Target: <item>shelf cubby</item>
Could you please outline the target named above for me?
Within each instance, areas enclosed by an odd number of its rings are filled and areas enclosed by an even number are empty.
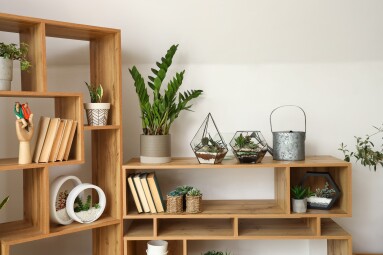
[[[146,239],[144,240],[140,240],[136,241],[126,240],[124,242],[124,254],[127,255],[146,255],[147,243],[149,241],[153,239]],[[168,243],[168,251],[167,255],[186,255],[186,252],[183,251],[186,249],[186,242],[185,242],[181,240],[173,240],[165,239]]]
[[[244,219],[240,218],[238,224],[238,233],[239,237],[269,238],[274,238],[274,239],[286,237],[292,237],[296,239],[303,239],[312,237],[317,236],[319,232],[318,225],[318,218],[288,218],[290,219],[282,218],[266,218]]]
[[[154,226],[153,219],[140,219],[138,220],[129,220],[124,222],[124,237],[127,238],[143,238],[154,237]]]

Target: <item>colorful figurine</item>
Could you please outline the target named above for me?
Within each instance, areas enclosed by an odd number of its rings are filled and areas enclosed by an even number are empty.
[[[28,105],[28,103],[22,104],[19,103],[21,102],[16,102],[14,108],[14,113],[17,119],[22,121],[22,128],[26,129],[28,132],[28,126],[30,126],[30,124],[29,120],[32,113]]]

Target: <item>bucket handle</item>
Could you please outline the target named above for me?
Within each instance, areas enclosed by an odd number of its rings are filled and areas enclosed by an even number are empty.
[[[301,107],[294,105],[283,105],[281,106],[280,106],[276,108],[271,112],[270,117],[270,122],[271,132],[273,132],[272,125],[272,115],[277,109],[285,107],[294,107],[298,108],[302,111],[304,116],[305,130],[304,132],[306,133],[306,116],[305,112]]]

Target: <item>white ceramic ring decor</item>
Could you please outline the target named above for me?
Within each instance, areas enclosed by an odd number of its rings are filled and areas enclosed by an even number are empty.
[[[76,221],[80,223],[89,223],[93,222],[99,218],[103,212],[105,208],[106,204],[106,198],[105,194],[101,188],[95,185],[87,183],[83,183],[75,187],[69,194],[68,199],[67,197],[66,209],[69,216],[71,218]],[[96,212],[91,219],[87,220],[82,219],[75,213],[74,208],[75,200],[79,195],[81,193],[85,191],[87,189],[94,189],[96,190],[98,194],[99,201],[98,203],[99,207]],[[89,211],[93,209],[92,207]]]
[[[68,181],[72,181],[74,185],[75,186],[76,186],[82,183],[80,179],[78,177],[74,176],[67,176],[63,175],[65,176],[60,176],[55,179],[52,183],[50,189],[50,220],[55,223],[63,225],[68,225],[72,223],[74,219],[68,218],[70,219],[66,220],[61,217],[59,217],[59,215],[56,210],[56,199],[60,190],[60,189],[64,183]],[[64,211],[65,213],[65,208]]]

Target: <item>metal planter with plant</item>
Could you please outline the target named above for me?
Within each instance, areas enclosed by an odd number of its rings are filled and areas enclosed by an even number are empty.
[[[293,212],[298,213],[305,213],[307,210],[307,197],[311,196],[313,194],[310,190],[310,187],[306,187],[298,185],[297,186],[293,186],[291,189],[291,196],[292,206]]]
[[[202,94],[202,90],[192,90],[184,92],[178,92],[183,81],[185,70],[178,73],[169,81],[166,89],[161,93],[161,88],[168,70],[172,63],[173,57],[177,51],[178,45],[172,45],[160,62],[156,62],[158,69],[151,68],[153,75],[148,77],[150,81],[146,85],[143,77],[135,66],[129,71],[134,81],[134,85],[139,99],[141,114],[143,133],[140,140],[141,144],[141,155],[140,159],[142,163],[165,163],[171,161],[171,143],[169,131],[172,124],[178,117],[181,111],[191,109],[190,101],[198,97]],[[151,100],[148,93],[148,88],[152,90],[153,95]]]
[[[102,103],[102,100],[104,93],[102,85],[100,83],[98,86],[93,84],[88,84],[86,81],[85,83],[88,89],[91,100],[91,103],[84,103],[84,108],[86,112],[88,123],[88,125],[93,126],[103,126],[107,125],[108,115],[108,114],[110,107],[110,103]]]
[[[238,131],[231,140],[230,145],[232,147],[234,155],[238,159],[239,163],[260,163],[264,157],[267,152],[268,147],[266,141],[262,135],[260,131]]]
[[[28,71],[31,66],[30,62],[27,59],[28,48],[28,44],[22,42],[18,48],[16,44],[6,44],[2,42],[0,44],[0,90],[11,90],[11,84],[13,77],[13,60],[17,60],[20,61],[20,67],[22,71]]]

